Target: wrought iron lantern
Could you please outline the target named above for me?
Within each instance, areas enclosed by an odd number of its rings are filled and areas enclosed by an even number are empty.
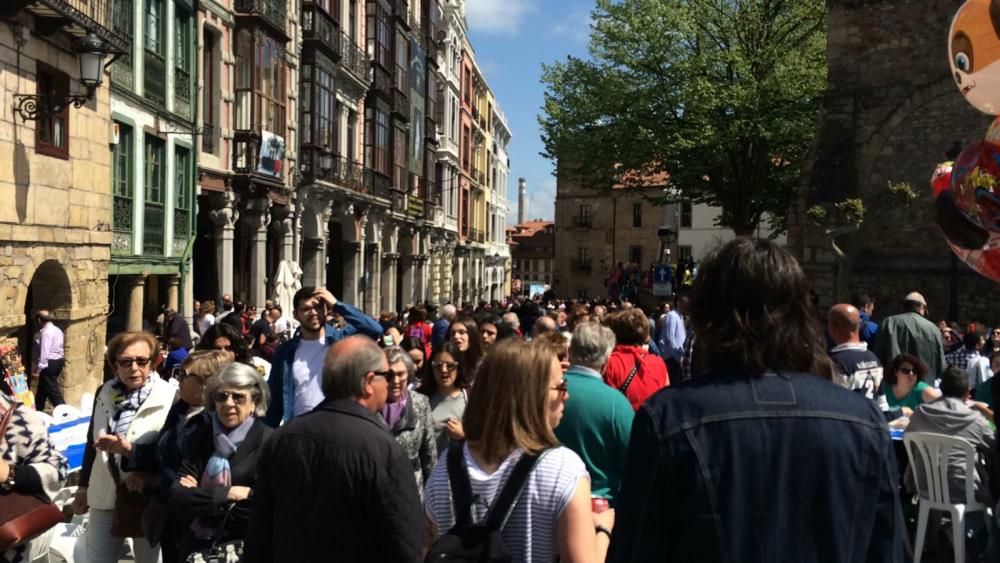
[[[86,94],[42,95],[32,95],[16,94],[14,98],[16,103],[15,109],[24,121],[34,120],[61,112],[68,105],[79,108],[92,99],[96,90],[102,83],[108,52],[107,45],[93,32],[89,32],[87,36],[74,42],[74,51],[78,54],[80,69],[80,81],[86,90]]]

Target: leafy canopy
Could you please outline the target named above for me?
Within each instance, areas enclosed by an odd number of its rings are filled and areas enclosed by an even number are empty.
[[[665,198],[681,198],[722,207],[721,224],[746,235],[752,232],[767,213],[781,230],[815,131],[816,118],[826,79],[825,52],[825,4],[820,0],[597,0],[591,34],[589,60],[572,57],[542,69],[546,92],[543,113],[539,118],[545,149],[543,155],[557,160],[561,173],[595,188],[642,183],[642,178],[666,171],[671,178]]]

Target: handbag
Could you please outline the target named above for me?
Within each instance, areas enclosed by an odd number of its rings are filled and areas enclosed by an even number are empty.
[[[210,547],[206,549],[190,553],[184,560],[188,563],[239,563],[244,553],[244,540],[234,540],[226,542],[221,542],[221,538],[224,537],[225,528],[231,514],[237,503],[230,503],[223,518],[220,526]]]
[[[122,538],[141,538],[146,536],[143,527],[143,516],[153,496],[145,490],[138,492],[129,490],[121,479],[120,472],[112,455],[108,460],[108,467],[116,486],[116,494],[114,512],[111,530],[112,536]]]
[[[40,535],[52,527],[64,521],[62,512],[55,504],[34,496],[9,491],[0,495],[0,553],[20,544],[24,543]],[[4,436],[14,412],[19,407],[19,403],[14,403],[0,420],[0,437]]]

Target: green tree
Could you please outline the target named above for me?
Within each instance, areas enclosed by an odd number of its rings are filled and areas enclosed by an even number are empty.
[[[543,82],[547,88],[541,122],[545,156],[557,160],[560,175],[569,175],[594,188],[642,183],[642,178],[666,172],[671,180],[663,199],[683,199],[722,207],[720,223],[744,235],[752,234],[765,215],[770,216],[774,230],[781,231],[814,135],[818,110],[825,85],[825,3],[821,0],[596,0],[588,60],[572,57],[543,69]]]

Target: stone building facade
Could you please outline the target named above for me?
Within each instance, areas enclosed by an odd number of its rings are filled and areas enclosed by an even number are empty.
[[[824,307],[857,292],[866,292],[877,300],[877,316],[899,311],[902,298],[908,291],[921,290],[930,304],[930,317],[997,322],[1000,317],[1000,303],[992,297],[997,285],[954,261],[936,226],[929,185],[930,174],[953,147],[983,137],[991,119],[966,103],[949,75],[947,40],[952,15],[961,3],[890,0],[854,1],[836,0],[828,3],[828,82],[811,164],[804,177],[803,195],[795,205],[789,221],[788,246],[802,260]],[[860,231],[838,241],[854,259],[838,297],[833,293],[838,268],[829,243],[818,229],[805,221],[805,210],[817,202],[834,202],[850,196],[870,200],[891,182],[909,182],[920,196],[910,207],[870,206]]]
[[[27,7],[23,2],[4,3],[0,10],[0,106],[7,109],[0,114],[0,337],[18,337],[26,367],[32,362],[30,342],[37,327],[29,319],[38,309],[49,309],[66,337],[63,389],[66,400],[75,403],[83,393],[92,392],[101,381],[107,295],[107,277],[112,243],[111,204],[107,192],[111,176],[111,160],[108,145],[111,131],[109,90],[106,79],[80,107],[54,101],[83,91],[75,39],[93,31],[109,52],[125,49],[127,41],[112,31],[108,0],[39,2]],[[21,102],[34,95],[41,96],[35,108],[42,113],[34,115]],[[10,110],[21,106],[25,113]]]
[[[555,233],[553,221],[534,220],[521,223],[506,229],[508,243],[510,248],[512,264],[511,273],[513,286],[520,288],[519,295],[533,296],[552,288],[555,280]],[[538,287],[544,288],[539,292]]]

